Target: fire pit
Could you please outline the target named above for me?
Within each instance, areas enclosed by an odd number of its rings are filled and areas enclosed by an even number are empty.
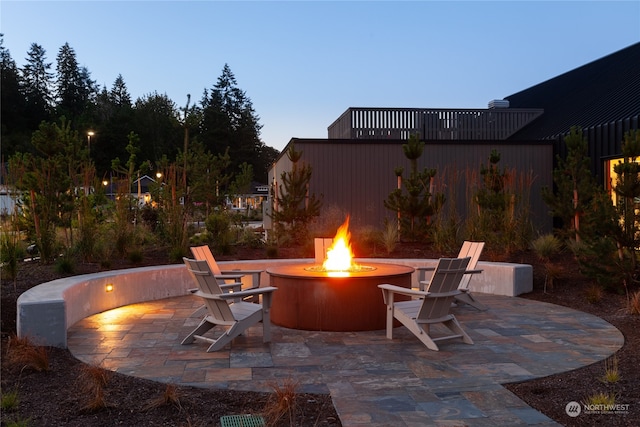
[[[296,329],[326,331],[360,331],[384,329],[386,324],[386,308],[378,284],[388,283],[411,288],[411,276],[414,271],[412,267],[392,264],[370,263],[366,265],[360,265],[354,262],[349,243],[348,217],[344,224],[340,227],[323,263],[298,264],[275,267],[266,270],[270,277],[270,285],[278,288],[273,297],[271,312],[271,320],[276,325]]]
[[[278,291],[273,293],[271,312],[271,319],[274,324],[294,329],[325,331],[363,331],[384,329],[386,322],[386,307],[382,298],[382,293],[377,286],[382,283],[389,283],[409,288],[411,284],[412,267],[390,264],[376,264],[372,263],[367,265],[371,270],[350,273],[343,277],[330,277],[328,273],[308,269],[318,265],[312,264],[297,264],[270,268],[266,270],[271,279],[271,286],[277,287]]]

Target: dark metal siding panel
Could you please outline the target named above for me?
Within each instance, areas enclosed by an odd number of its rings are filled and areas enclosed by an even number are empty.
[[[323,194],[323,211],[337,207],[350,214],[354,225],[372,225],[378,227],[382,225],[386,214],[383,202],[396,185],[395,168],[408,162],[404,156],[400,144],[338,144],[335,143],[300,145],[304,152],[303,159],[308,155],[313,169],[312,180],[310,184],[311,191],[317,195]]]
[[[395,214],[384,207],[384,201],[397,186],[395,171],[396,167],[402,167],[406,178],[410,169],[409,161],[403,156],[402,143],[365,143],[361,142],[341,143],[334,141],[307,143],[296,141],[296,149],[303,151],[302,160],[309,163],[313,168],[310,192],[323,197],[323,212],[335,207],[340,208],[351,215],[353,227],[368,226],[382,228],[385,218],[393,219]],[[533,173],[535,178],[530,189],[532,219],[540,231],[551,231],[552,220],[541,198],[541,187],[552,187],[553,149],[551,144],[488,143],[484,144],[447,143],[427,143],[424,154],[418,161],[418,168],[436,168],[440,174],[453,170],[463,173],[466,169],[478,171],[481,164],[485,164],[492,149],[496,149],[501,155],[500,167]],[[467,183],[460,179],[454,192],[459,196],[456,205],[459,212],[464,216],[467,194]],[[284,170],[284,164],[277,164],[278,174]]]

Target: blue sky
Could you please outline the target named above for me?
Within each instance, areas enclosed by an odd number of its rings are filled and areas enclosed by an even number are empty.
[[[133,100],[155,91],[166,94],[180,106],[185,106],[187,93],[199,102],[205,89],[213,88],[226,62],[251,101],[263,125],[261,138],[267,145],[281,150],[291,138],[327,138],[327,127],[349,107],[486,108],[490,100],[503,98],[640,41],[640,1],[345,1],[134,1],[2,1],[0,5],[0,32],[4,33],[4,44],[20,68],[32,43],[42,44],[53,67],[60,47],[66,42],[75,50],[79,64],[87,67],[98,84],[110,88],[121,73]]]

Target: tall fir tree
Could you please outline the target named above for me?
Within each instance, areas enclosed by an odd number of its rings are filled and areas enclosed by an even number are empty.
[[[50,70],[53,63],[46,62],[46,52],[44,48],[36,43],[32,43],[28,52],[25,65],[22,69],[22,90],[26,100],[26,108],[29,128],[35,130],[41,122],[49,119],[53,103],[51,91],[53,79],[53,74]]]
[[[25,99],[21,91],[19,70],[8,49],[5,49],[2,33],[0,35],[0,115],[2,122],[0,134],[3,154],[8,154],[10,155],[18,151],[26,152],[29,148],[29,137],[31,130],[27,127],[26,106]]]
[[[228,64],[225,64],[216,84],[211,91],[205,90],[201,103],[203,115],[200,128],[204,145],[214,153],[224,153],[228,147],[233,169],[239,168],[245,162],[253,166],[256,178],[262,181],[266,181],[268,165],[263,161],[262,156],[270,154],[262,148],[263,144],[260,139],[260,131],[262,127],[259,123],[259,118],[254,109],[251,101],[244,91],[239,88],[235,77]]]
[[[57,58],[57,67],[56,92],[57,112],[58,116],[65,116],[74,123],[76,119],[84,109],[86,101],[86,95],[81,78],[80,69],[77,62],[75,51],[66,42],[60,49]]]

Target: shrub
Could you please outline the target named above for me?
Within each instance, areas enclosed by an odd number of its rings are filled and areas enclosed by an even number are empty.
[[[3,392],[0,401],[0,408],[4,412],[14,411],[18,409],[19,403],[19,398],[17,390],[11,390],[13,391]]]
[[[10,365],[16,366],[20,366],[21,369],[31,369],[40,372],[49,370],[49,359],[46,347],[34,345],[28,337],[23,337],[11,336],[7,343],[7,360]]]
[[[640,313],[640,291],[636,291],[631,295],[629,303],[629,310],[630,314],[635,315],[639,315]]]
[[[559,254],[562,248],[562,243],[558,238],[551,234],[546,234],[537,238],[533,241],[531,245],[533,250],[540,259],[547,261],[551,259],[555,255]]]
[[[80,371],[80,374],[77,380],[78,384],[78,388],[88,399],[82,409],[86,411],[90,412],[102,409],[108,406],[106,399],[104,390],[111,376],[111,372],[93,365],[83,365]]]
[[[73,258],[69,254],[65,254],[65,255],[57,259],[55,263],[55,271],[60,274],[73,274],[75,270],[75,264]]]
[[[21,253],[16,236],[3,233],[0,243],[0,260],[2,263],[2,267],[3,277],[9,280],[13,280],[17,277],[18,269],[18,259]]]
[[[289,425],[294,425],[294,421],[296,409],[296,399],[298,383],[290,379],[286,379],[281,386],[275,382],[269,385],[275,391],[268,398],[263,414],[267,425],[279,425],[278,422],[288,415]]]
[[[183,410],[180,401],[180,394],[178,388],[174,385],[168,383],[163,394],[154,398],[149,399],[143,407],[143,410],[147,411],[158,408],[164,406],[174,406],[180,410]]]
[[[128,252],[127,257],[130,262],[134,264],[138,264],[138,263],[142,262],[143,258],[144,258],[142,250],[137,248]]]
[[[231,221],[227,214],[223,212],[215,212],[208,216],[205,221],[205,225],[208,233],[211,236],[213,249],[222,254],[228,254],[231,250],[231,245],[233,238],[230,228],[231,224]]]
[[[594,284],[590,286],[585,290],[585,295],[588,302],[592,304],[597,303],[601,301],[603,297],[603,292],[602,288],[598,285]]]
[[[385,226],[381,235],[380,240],[385,249],[387,254],[390,254],[396,247],[398,243],[399,239],[399,235],[397,225],[390,221],[385,221]]]
[[[602,378],[603,382],[608,383],[615,383],[619,381],[621,377],[618,367],[618,361],[615,355],[605,361],[605,373]]]
[[[597,392],[587,397],[586,401],[584,403],[587,405],[615,405],[615,395],[611,393]]]

